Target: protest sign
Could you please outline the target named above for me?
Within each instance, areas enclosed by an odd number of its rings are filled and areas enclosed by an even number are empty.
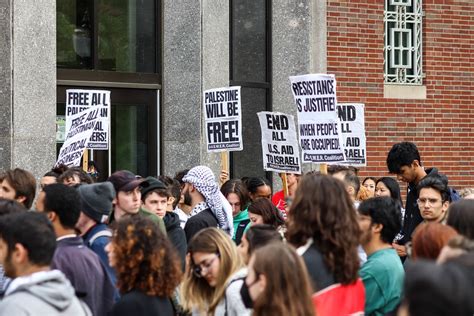
[[[268,171],[280,172],[301,173],[301,167],[298,143],[296,135],[296,130],[293,116],[278,112],[259,112],[258,115],[262,133],[262,149],[264,169]]]
[[[70,117],[71,125],[69,130],[67,130],[66,139],[60,150],[56,166],[62,164],[69,166],[79,166],[82,155],[88,144],[92,134],[100,118],[100,109],[98,108],[90,107],[84,111],[76,113]]]
[[[207,152],[238,151],[243,150],[242,137],[241,108],[240,87],[230,87],[228,88],[219,88],[207,90],[203,92],[203,104],[205,123],[205,134],[207,142]]]
[[[342,145],[342,137],[339,131],[340,125],[337,113],[336,82],[334,75],[318,74],[307,74],[309,75],[294,76],[290,76],[291,86],[297,108],[298,122],[298,128],[300,140],[300,144],[303,151],[303,162],[323,163],[337,163],[345,161]]]
[[[66,92],[66,131],[70,130],[71,124],[70,116],[83,111],[92,107],[98,107],[100,110],[99,120],[92,134],[87,148],[97,150],[107,150],[109,146],[109,133],[110,111],[110,91],[102,90],[91,90],[69,89]]]
[[[337,107],[341,126],[340,130],[343,138],[343,143],[346,159],[345,163],[355,166],[366,166],[366,140],[365,131],[364,104],[338,104]]]

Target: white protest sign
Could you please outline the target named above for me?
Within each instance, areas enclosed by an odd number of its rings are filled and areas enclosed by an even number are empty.
[[[300,140],[300,144],[303,151],[303,162],[324,163],[337,163],[345,161],[342,145],[342,139],[339,129],[339,122],[336,105],[336,80],[334,75],[318,74],[307,74],[309,75],[293,76],[290,77],[291,87],[297,107],[298,121],[298,128]]]
[[[278,172],[301,173],[301,167],[298,142],[296,134],[296,130],[293,116],[278,112],[259,112],[258,115],[262,133],[262,149],[264,170]]]
[[[66,135],[66,139],[60,150],[56,166],[62,164],[69,166],[79,166],[82,155],[87,146],[94,129],[100,118],[100,109],[98,108],[90,107],[89,109],[75,114],[70,117],[71,121],[71,125]]]
[[[219,88],[207,90],[203,92],[203,106],[205,122],[205,132],[207,143],[207,152],[238,151],[243,149],[242,139],[241,106],[240,87],[230,87],[228,88]]]
[[[343,138],[343,143],[346,159],[345,163],[355,166],[366,166],[366,146],[365,123],[364,111],[365,105],[363,104],[346,104],[337,104],[338,114],[340,120],[341,126],[340,130]]]
[[[110,113],[110,91],[104,90],[92,90],[68,89],[66,92],[66,131],[70,130],[71,124],[70,116],[90,108],[91,107],[100,107],[100,115],[99,120],[92,134],[87,148],[97,150],[107,150],[109,146],[109,135]]]

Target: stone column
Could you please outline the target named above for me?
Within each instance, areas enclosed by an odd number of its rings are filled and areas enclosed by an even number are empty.
[[[162,174],[173,175],[176,171],[202,164],[210,166],[217,176],[220,169],[220,154],[208,154],[205,149],[205,140],[203,135],[202,90],[218,87],[228,86],[229,80],[229,3],[225,0],[179,1],[165,0],[163,5],[164,29],[163,52],[163,126],[162,131],[163,167]]]
[[[163,167],[162,174],[173,175],[177,171],[199,164],[200,140],[200,107],[199,97],[201,89],[201,22],[200,1],[194,0],[190,1],[178,0],[164,0],[163,5],[163,62],[162,135]]]
[[[4,170],[16,167],[24,168],[32,172],[38,178],[52,167],[55,162],[55,144],[56,127],[54,123],[56,115],[56,8],[55,1],[40,0],[36,1],[20,0],[0,2],[0,32],[2,39],[2,45],[0,49],[0,144],[0,168]]]
[[[311,73],[326,73],[327,37],[326,10],[327,6],[326,0],[312,0],[290,1],[272,1],[272,8],[272,87],[273,111],[278,111],[294,115],[297,123],[296,108],[290,87],[289,76]],[[281,188],[280,179],[274,176],[275,191]],[[305,165],[303,170],[308,171],[311,166]]]

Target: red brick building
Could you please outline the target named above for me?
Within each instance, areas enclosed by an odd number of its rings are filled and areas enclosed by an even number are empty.
[[[435,166],[449,177],[450,185],[457,189],[474,186],[474,8],[472,0],[449,1],[445,0],[432,0],[418,1],[422,7],[421,84],[406,84],[396,85],[384,82],[384,40],[385,24],[383,20],[386,2],[412,3],[412,0],[370,0],[366,1],[328,0],[327,5],[327,72],[336,74],[338,82],[338,102],[360,102],[365,104],[368,164],[360,173],[361,179],[366,176],[378,177],[387,174],[386,155],[393,143],[404,141],[414,141],[420,150],[423,165],[427,167]]]

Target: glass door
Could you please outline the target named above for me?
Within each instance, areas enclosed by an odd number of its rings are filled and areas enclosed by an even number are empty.
[[[107,88],[68,86],[58,86],[57,93],[57,122],[61,122],[65,114],[65,101],[67,89],[107,90],[111,91],[111,104],[110,137],[109,150],[89,150],[89,160],[94,161],[99,173],[97,181],[104,181],[109,176],[109,172],[125,169],[145,177],[149,175],[157,176],[158,172],[158,161],[159,157],[158,148],[158,131],[159,133],[157,114],[159,113],[158,106],[157,90],[137,89]],[[57,153],[58,154],[64,140],[57,138]]]

